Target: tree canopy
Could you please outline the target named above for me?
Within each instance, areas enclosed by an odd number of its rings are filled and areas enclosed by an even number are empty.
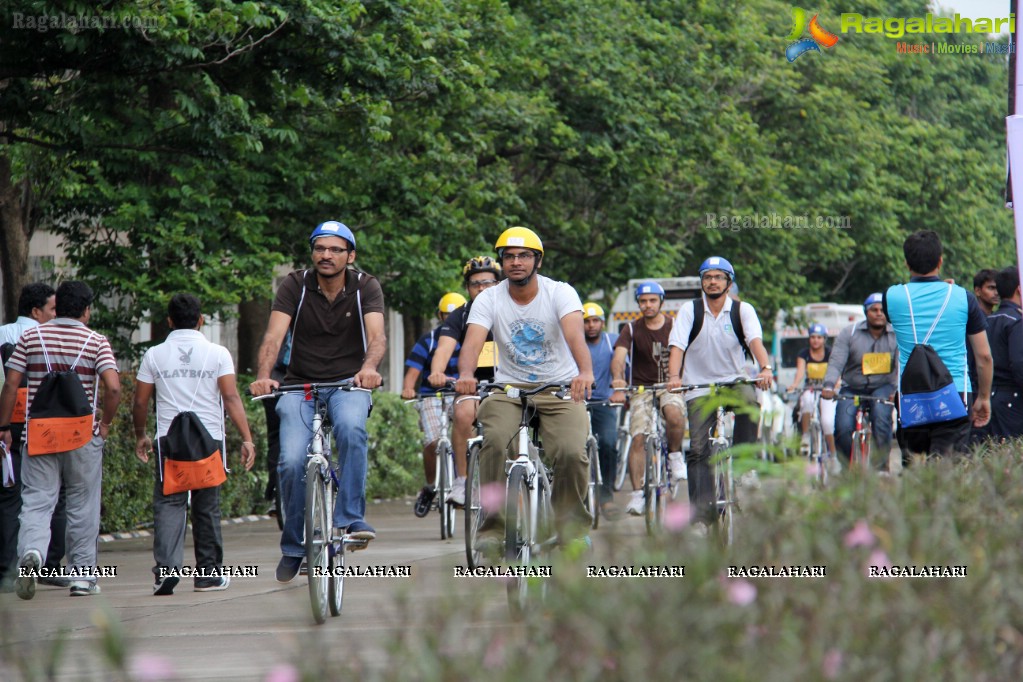
[[[629,277],[687,275],[709,254],[731,259],[744,295],[766,314],[808,300],[856,300],[905,277],[900,245],[913,229],[934,228],[945,241],[947,272],[964,282],[980,267],[1003,266],[1013,258],[1011,213],[1003,209],[1005,56],[898,54],[895,40],[880,35],[842,34],[835,48],[786,62],[792,5],[773,0],[734,3],[602,0],[436,0],[209,2],[195,0],[64,3],[63,16],[106,16],[105,28],[89,28],[51,19],[45,31],[24,28],[27,18],[59,15],[48,1],[14,0],[0,9],[5,32],[0,53],[0,240],[8,315],[31,233],[42,225],[61,234],[73,264],[104,296],[102,322],[126,334],[178,289],[196,291],[212,312],[270,294],[272,267],[308,258],[306,236],[319,221],[338,218],[356,230],[360,265],[382,278],[388,303],[406,314],[425,315],[444,292],[455,287],[464,258],[490,252],[500,230],[517,223],[535,229],[546,243],[545,273],[574,283],[581,293],[620,288]],[[917,17],[927,11],[925,1],[868,2],[859,12]],[[753,217],[807,216],[806,226],[765,228],[748,224]],[[973,34],[940,34],[927,40],[980,43]],[[837,32],[838,12],[823,4],[820,21]]]

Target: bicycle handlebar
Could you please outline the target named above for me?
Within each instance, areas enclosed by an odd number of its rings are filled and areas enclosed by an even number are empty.
[[[876,402],[891,406],[896,405],[893,401],[883,398],[871,396],[851,395],[840,395],[836,394],[834,397],[835,400],[852,400],[858,403],[861,401]]]
[[[349,391],[356,390],[369,392],[372,390],[354,386],[354,377],[340,381],[287,385],[280,385],[269,393],[258,396],[253,396],[250,389],[246,389],[246,394],[256,401],[279,397],[285,394],[302,392],[308,394],[316,393],[321,390],[332,389],[337,389]]]
[[[698,384],[683,385],[673,389],[668,389],[666,383],[660,383],[647,386],[642,385],[617,388],[612,388],[612,391],[620,391],[638,393],[643,393],[649,390],[667,390],[674,393],[683,393],[689,391],[700,389],[708,389],[730,387],[734,386],[756,384],[756,381],[751,379],[740,379],[735,381]]]

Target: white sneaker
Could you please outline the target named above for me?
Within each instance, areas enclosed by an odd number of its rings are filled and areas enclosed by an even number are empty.
[[[810,452],[810,435],[807,433],[802,434],[800,449],[802,456],[808,456]]]
[[[668,465],[670,474],[673,482],[677,482],[681,480],[687,480],[688,476],[687,467],[684,456],[681,452],[671,452],[668,456]]]
[[[631,493],[630,498],[626,506],[626,513],[637,516],[642,516],[645,512],[645,498],[642,490],[636,490]]]
[[[463,507],[465,503],[465,490],[466,478],[462,477],[457,477],[452,483],[452,487],[445,499],[445,503]]]

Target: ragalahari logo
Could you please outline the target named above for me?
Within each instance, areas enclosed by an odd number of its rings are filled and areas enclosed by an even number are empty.
[[[818,22],[818,15],[814,14],[810,21],[806,23],[807,11],[793,6],[792,10],[793,20],[793,26],[788,38],[792,43],[786,48],[785,52],[788,62],[793,62],[800,56],[809,51],[821,52],[820,47],[831,48],[839,41],[838,36],[824,29]],[[809,34],[811,38],[802,38],[804,28]]]

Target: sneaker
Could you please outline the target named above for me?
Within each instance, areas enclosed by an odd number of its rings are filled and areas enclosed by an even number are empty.
[[[276,569],[275,576],[276,581],[280,583],[288,583],[292,581],[298,573],[303,560],[301,557],[282,556]]]
[[[701,521],[697,521],[690,525],[690,533],[693,537],[700,538],[706,538],[709,534],[709,525]]]
[[[72,597],[91,596],[100,594],[101,589],[97,582],[89,581],[72,581],[70,587],[70,596]]]
[[[64,588],[70,587],[71,580],[69,578],[61,576],[50,576],[48,577],[39,577],[37,580],[38,584]]]
[[[229,576],[220,576],[218,577],[208,577],[196,578],[194,581],[194,592],[201,592],[222,591],[228,589],[230,582]]]
[[[465,501],[465,489],[466,479],[463,477],[458,477],[452,483],[452,487],[445,499],[445,503],[454,505],[460,507],[464,507]]]
[[[668,462],[669,472],[673,482],[687,479],[687,467],[684,456],[681,452],[671,452],[668,456]]]
[[[180,578],[176,576],[167,576],[163,578],[157,578],[153,588],[153,594],[156,596],[165,596],[173,594],[173,590],[180,580]]]
[[[800,451],[803,456],[808,456],[810,452],[810,435],[807,433],[803,433],[801,438]]]
[[[30,600],[34,597],[36,588],[36,578],[33,576],[20,576],[20,570],[19,575],[15,581],[15,590],[19,598],[26,600]],[[18,563],[19,569],[23,568],[29,571],[37,571],[42,565],[42,558],[40,553],[36,550],[28,550]]]
[[[607,521],[612,522],[620,520],[622,514],[621,509],[613,502],[609,501],[602,504],[600,508],[602,514]]]
[[[352,540],[362,540],[369,541],[376,538],[375,530],[367,523],[363,520],[352,522],[348,527],[347,534]]]
[[[629,501],[626,506],[626,513],[637,516],[642,516],[645,512],[645,497],[642,490],[636,490],[631,493]]]
[[[432,485],[426,485],[421,490],[416,499],[414,506],[414,515],[419,518],[425,518],[429,513],[437,490]]]

